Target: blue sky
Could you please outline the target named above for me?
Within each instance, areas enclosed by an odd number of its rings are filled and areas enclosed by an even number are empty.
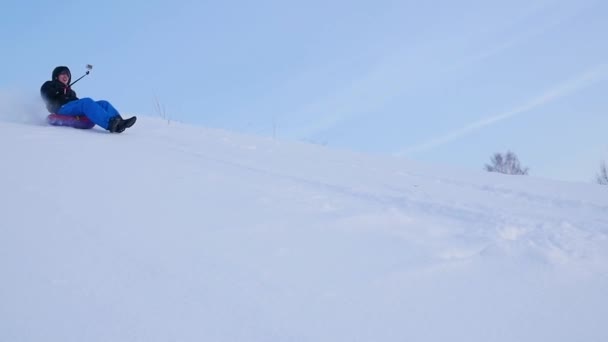
[[[155,96],[163,104],[168,115],[178,121],[285,139],[309,141],[333,147],[372,153],[396,155],[415,160],[480,170],[494,152],[514,151],[533,176],[590,182],[603,159],[608,159],[608,46],[604,37],[608,31],[608,2],[587,0],[575,1],[351,1],[128,1],[7,1],[3,2],[0,39],[5,42],[1,60],[4,68],[0,89],[20,90],[37,96],[39,87],[56,65],[68,65],[75,76],[82,74],[86,63],[95,65],[92,74],[74,87],[79,96],[111,100],[122,112],[155,116]]]

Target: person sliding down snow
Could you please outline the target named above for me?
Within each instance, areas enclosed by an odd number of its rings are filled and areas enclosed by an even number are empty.
[[[47,110],[52,114],[56,114],[70,116],[80,116],[84,115],[94,123],[113,133],[120,133],[134,124],[137,118],[134,116],[127,119],[123,119],[115,108],[107,101],[95,101],[90,98],[85,98],[79,99],[74,91],[70,88],[71,73],[68,67],[64,66],[57,66],[52,73],[52,79],[44,83],[41,88],[41,95],[46,105]]]

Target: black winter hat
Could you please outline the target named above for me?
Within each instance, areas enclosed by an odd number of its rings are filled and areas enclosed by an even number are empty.
[[[70,79],[71,81],[71,73],[68,67],[66,66],[59,66],[55,68],[52,73],[52,79],[55,80],[61,73],[66,72],[67,72],[69,78],[68,83]]]

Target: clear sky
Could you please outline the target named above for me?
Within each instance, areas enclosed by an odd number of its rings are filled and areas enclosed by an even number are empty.
[[[259,135],[324,144],[331,147],[396,156],[432,163],[454,165],[479,171],[494,152],[514,151],[533,176],[591,182],[602,159],[608,159],[608,1],[598,0],[418,1],[358,0],[158,1],[28,1],[4,0],[1,6],[0,37],[2,42],[0,90],[31,92],[33,98],[56,65],[68,65],[75,78],[84,72],[86,63],[94,64],[92,74],[74,86],[80,97],[109,100],[125,113],[155,115],[155,96],[164,106],[168,116],[179,121]]]

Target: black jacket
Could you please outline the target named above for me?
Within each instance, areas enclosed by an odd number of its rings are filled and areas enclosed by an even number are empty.
[[[68,68],[62,66],[54,69],[52,75],[52,81],[46,81],[42,86],[40,90],[42,98],[45,102],[47,110],[51,113],[56,113],[60,107],[67,103],[78,99],[75,92],[70,87],[65,85],[58,80],[59,74],[63,71],[67,71],[69,76],[68,85],[71,80],[71,75]]]

